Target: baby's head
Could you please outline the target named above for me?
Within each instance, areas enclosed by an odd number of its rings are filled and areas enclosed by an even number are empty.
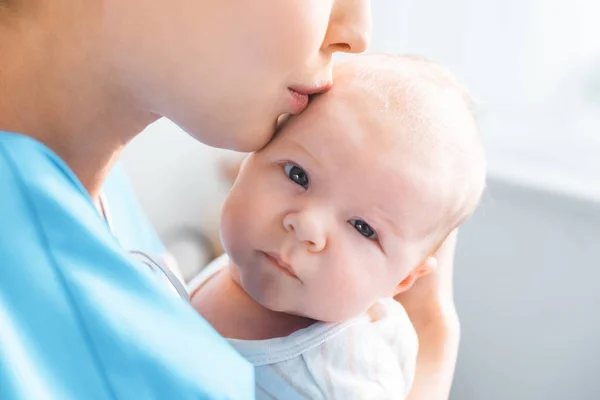
[[[484,187],[485,165],[482,146],[466,93],[451,75],[440,66],[419,58],[381,55],[357,57],[339,64],[334,69],[336,85],[331,91],[316,98],[304,113],[288,121],[266,147],[247,158],[224,206],[221,230],[224,247],[234,263],[241,285],[250,296],[269,309],[326,321],[341,321],[365,311],[379,298],[392,296],[408,289],[416,279],[435,267],[434,253],[448,235],[475,210]]]

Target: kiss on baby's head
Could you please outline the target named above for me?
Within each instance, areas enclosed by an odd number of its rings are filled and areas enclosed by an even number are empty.
[[[450,232],[474,211],[484,187],[485,171],[483,150],[466,92],[449,72],[434,63],[414,57],[381,55],[356,57],[334,67],[335,85],[331,91],[314,99],[303,114],[288,121],[270,144],[247,158],[224,206],[221,230],[224,246],[233,263],[232,274],[247,293],[266,308],[323,321],[341,321],[365,311],[379,298],[392,296],[408,289],[417,278],[436,267],[434,253]]]

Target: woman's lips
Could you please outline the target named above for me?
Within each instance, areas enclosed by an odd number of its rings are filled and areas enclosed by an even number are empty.
[[[290,88],[289,90],[291,101],[290,100],[291,106],[290,110],[291,114],[295,115],[299,114],[306,109],[309,103],[309,95],[302,93]]]
[[[287,88],[290,94],[291,102],[291,108],[290,113],[294,115],[300,114],[301,112],[305,110],[309,103],[310,96],[321,93],[325,92],[331,88],[331,82],[327,82],[319,85],[309,86],[296,86]]]
[[[270,252],[265,252],[263,253],[269,262],[292,278],[298,279],[298,278],[293,271],[292,267],[281,259],[281,258],[278,254]]]

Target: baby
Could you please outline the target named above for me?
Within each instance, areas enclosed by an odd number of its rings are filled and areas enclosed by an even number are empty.
[[[402,306],[392,298],[411,287],[415,280],[436,268],[435,253],[446,237],[474,211],[485,185],[485,157],[467,95],[451,74],[436,64],[416,57],[379,55],[357,57],[335,65],[335,87],[314,99],[305,113],[288,121],[265,148],[247,157],[224,206],[221,229],[222,239],[228,258],[219,259],[202,272],[192,284],[192,305],[255,366],[257,399],[398,399],[406,397],[414,376],[418,344],[416,334]]]

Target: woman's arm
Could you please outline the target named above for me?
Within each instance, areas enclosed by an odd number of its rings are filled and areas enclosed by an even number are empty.
[[[453,232],[448,238],[436,255],[439,267],[435,272],[417,281],[412,289],[397,296],[396,300],[400,301],[405,308],[416,330],[419,340],[419,349],[415,379],[408,400],[439,400],[448,399],[453,379],[459,344],[460,334],[460,325],[454,303],[452,286],[454,257],[457,232]]]

